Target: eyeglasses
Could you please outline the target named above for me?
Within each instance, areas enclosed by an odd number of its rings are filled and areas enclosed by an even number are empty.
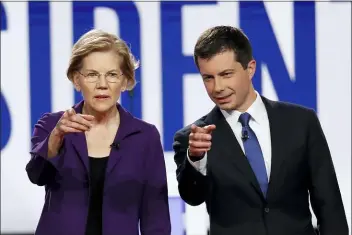
[[[86,79],[84,80],[90,83],[95,83],[99,81],[100,80],[100,76],[103,75],[108,82],[112,83],[116,83],[120,81],[121,81],[121,76],[122,78],[123,73],[117,74],[119,73],[114,72],[102,73],[94,72],[90,72],[86,74],[84,74],[79,71],[76,71]]]

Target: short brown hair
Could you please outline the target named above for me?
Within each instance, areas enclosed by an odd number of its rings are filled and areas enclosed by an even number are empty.
[[[132,90],[136,84],[135,74],[135,70],[139,67],[139,62],[135,60],[135,58],[131,52],[125,41],[113,34],[108,33],[104,31],[96,29],[93,29],[82,35],[78,41],[74,45],[72,51],[68,69],[67,70],[67,76],[69,80],[73,81],[73,76],[75,72],[80,70],[82,66],[82,62],[84,58],[92,52],[101,51],[115,50],[122,59],[120,66],[122,71],[124,75],[127,79],[127,90]]]
[[[235,60],[241,64],[244,69],[246,69],[248,64],[253,58],[252,52],[252,48],[249,40],[242,30],[238,28],[230,26],[216,26],[206,30],[201,34],[196,43],[194,50],[194,59],[198,68],[198,58],[205,59],[210,59],[214,56],[220,53],[227,51],[233,51],[235,54]]]

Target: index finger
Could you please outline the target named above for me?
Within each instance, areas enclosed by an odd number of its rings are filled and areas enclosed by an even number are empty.
[[[91,121],[84,118],[80,115],[74,115],[76,116],[72,116],[71,119],[73,121],[86,126],[88,127],[92,127],[92,125]]]
[[[194,124],[192,124],[191,127],[191,132],[194,133],[207,133],[206,129],[205,129],[201,127],[199,127]]]
[[[212,125],[208,125],[202,128],[206,130],[206,133],[210,133],[217,128],[216,127],[214,124],[210,124]]]
[[[79,114],[79,116],[80,116],[86,120],[91,121],[92,121],[96,118],[94,116],[85,114]]]
[[[67,111],[68,116],[72,116],[76,114],[75,110],[72,108]]]

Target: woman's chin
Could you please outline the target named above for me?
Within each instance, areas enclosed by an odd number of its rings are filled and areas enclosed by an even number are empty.
[[[98,102],[100,103],[95,103],[92,105],[92,109],[96,112],[101,113],[109,112],[115,105],[116,107],[116,103],[114,103],[110,101],[111,102],[103,102],[105,103]]]

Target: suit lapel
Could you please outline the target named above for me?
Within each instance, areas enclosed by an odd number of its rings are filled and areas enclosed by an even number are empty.
[[[209,114],[205,120],[207,125],[212,124],[216,124],[216,130],[214,130],[212,137],[213,146],[209,152],[209,158],[219,158],[218,154],[222,154],[224,159],[224,164],[228,163],[233,164],[236,168],[249,182],[259,194],[263,197],[259,184],[253,171],[236,138],[231,128],[222,114],[219,108],[215,107]]]
[[[82,162],[87,172],[89,172],[89,167],[88,154],[87,147],[86,138],[84,133],[74,133],[72,136],[71,142],[73,146]]]
[[[89,167],[88,154],[86,138],[84,133],[75,133],[73,134],[72,135],[71,142],[78,155],[82,162],[87,172],[89,172]],[[83,106],[84,102],[82,101],[81,101],[73,107],[76,113],[82,113]]]
[[[114,139],[114,143],[118,144],[120,146],[117,148],[113,148],[111,149],[107,166],[107,174],[109,174],[119,161],[122,156],[129,151],[125,151],[124,145],[120,143],[129,136],[133,134],[137,133],[141,131],[140,127],[139,122],[137,122],[135,118],[130,114],[118,103],[117,106],[120,116],[120,125]],[[72,135],[71,142],[72,144],[88,173],[90,172],[89,168],[88,149],[85,134],[83,133],[75,133]],[[76,113],[82,113],[83,106],[84,102],[82,101],[73,107]]]
[[[118,148],[112,148],[110,154],[107,166],[107,175],[109,174],[118,163],[120,161],[121,157],[129,157],[127,156],[123,156],[128,154],[129,150],[125,148],[124,141],[126,138],[141,131],[140,124],[132,115],[125,110],[120,104],[117,105],[120,116],[120,125],[115,137],[114,141],[118,146]]]
[[[264,103],[267,111],[269,122],[270,127],[271,145],[271,169],[269,182],[267,196],[268,199],[277,185],[277,181],[280,177],[279,175],[282,164],[285,159],[285,155],[283,151],[282,138],[282,131],[284,127],[281,119],[280,114],[277,109],[276,102],[271,101],[262,96],[262,99]]]

